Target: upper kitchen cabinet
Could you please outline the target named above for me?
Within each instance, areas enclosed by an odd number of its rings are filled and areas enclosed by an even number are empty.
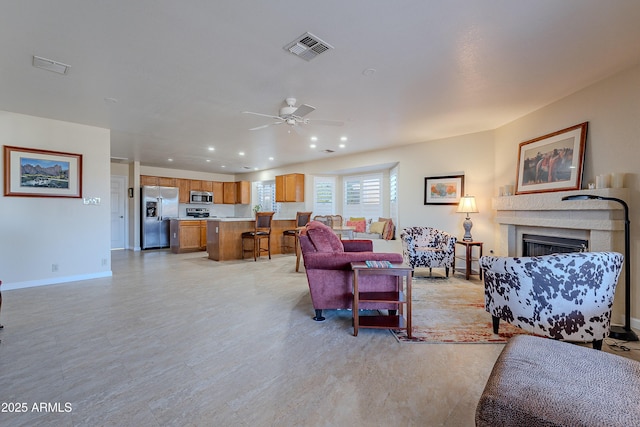
[[[176,178],[176,184],[179,189],[179,203],[183,203],[185,204],[190,202],[190,197],[191,179],[186,179]]]
[[[191,180],[190,192],[191,191],[201,191],[212,192],[213,190],[213,182],[211,181],[199,180]]]
[[[224,202],[224,188],[223,182],[213,181],[212,183],[213,199],[213,203],[216,204],[223,204]]]
[[[242,181],[238,182],[223,182],[223,203],[228,204],[249,204],[251,201],[250,182],[246,181]]]
[[[176,187],[176,178],[158,177],[156,176],[140,175],[140,182],[141,186],[155,186],[172,187]]]
[[[249,181],[242,181],[236,182],[237,188],[236,199],[236,203],[241,204],[251,204],[251,185]]]
[[[143,186],[157,186],[158,184],[158,177],[154,176],[140,175],[140,185]]]
[[[158,185],[164,187],[176,187],[176,179],[174,178],[160,177],[158,177]]]
[[[295,173],[293,174],[281,175],[275,177],[276,189],[276,202],[304,202],[304,174]]]

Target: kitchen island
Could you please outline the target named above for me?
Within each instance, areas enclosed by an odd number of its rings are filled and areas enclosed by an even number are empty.
[[[210,218],[206,220],[207,225],[206,238],[206,247],[208,254],[208,258],[216,261],[235,260],[242,259],[242,241],[241,236],[243,232],[255,230],[255,218]],[[281,254],[283,231],[295,228],[295,219],[285,220],[272,220],[271,235],[271,254]],[[247,258],[253,258],[253,255],[247,254]]]

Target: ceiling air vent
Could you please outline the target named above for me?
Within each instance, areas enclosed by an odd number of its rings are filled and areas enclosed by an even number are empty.
[[[307,32],[302,35],[292,42],[284,46],[284,49],[297,56],[308,61],[325,52],[333,48],[333,47],[316,36]]]
[[[64,75],[69,71],[70,66],[66,64],[46,58],[40,57],[34,55],[32,64],[34,67],[43,69],[49,71]]]
[[[325,150],[321,150],[321,152],[329,154],[332,153],[336,152],[335,151],[330,149],[323,149]]]

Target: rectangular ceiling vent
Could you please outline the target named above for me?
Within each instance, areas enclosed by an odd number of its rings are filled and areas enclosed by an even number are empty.
[[[70,66],[57,61],[40,57],[34,55],[32,63],[34,67],[54,72],[59,74],[66,75]]]
[[[284,46],[284,49],[297,56],[308,61],[333,48],[333,47],[316,36],[307,32],[302,35],[290,43]]]
[[[327,149],[325,149],[323,150],[320,151],[324,153],[330,154],[335,152],[335,150]]]

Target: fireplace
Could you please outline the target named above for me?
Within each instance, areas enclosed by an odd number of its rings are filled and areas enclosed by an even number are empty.
[[[588,251],[588,241],[583,239],[578,239],[540,235],[528,234],[523,234],[522,239],[522,256],[539,256],[557,253],[580,252]]]
[[[588,242],[585,246],[590,251],[612,251],[624,253],[624,212],[621,204],[603,200],[582,200],[562,201],[562,197],[580,194],[589,194],[626,200],[630,198],[629,190],[615,188],[542,193],[497,197],[492,200],[492,205],[496,212],[495,220],[498,225],[498,240],[496,244],[496,254],[500,256],[521,256],[524,252],[524,235],[550,236],[554,238],[571,239]],[[624,295],[617,295],[624,292],[624,286],[618,286],[614,303],[614,312],[612,320],[620,325],[622,318],[618,313],[624,313]]]

